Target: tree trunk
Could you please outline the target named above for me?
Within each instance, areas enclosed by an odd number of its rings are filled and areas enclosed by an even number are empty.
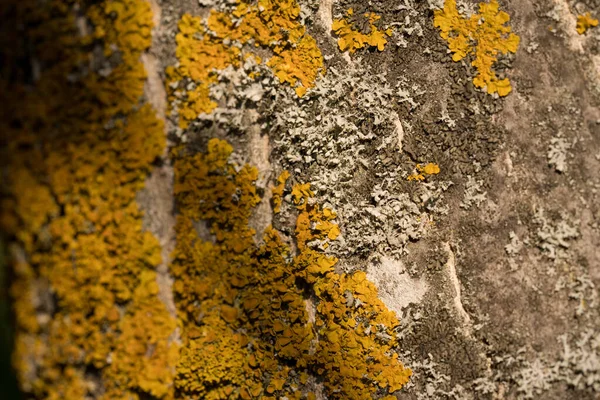
[[[2,256],[0,277],[4,377],[10,399],[449,399],[596,399],[600,388],[600,320],[597,288],[600,283],[600,179],[600,37],[598,1],[472,1],[232,0],[5,0],[0,6],[0,139]]]

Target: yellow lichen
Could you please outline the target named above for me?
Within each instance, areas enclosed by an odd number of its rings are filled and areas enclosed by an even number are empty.
[[[210,86],[217,82],[217,72],[229,66],[237,68],[252,54],[253,48],[260,47],[271,51],[272,55],[266,62],[280,82],[289,84],[301,98],[307,89],[313,87],[318,76],[324,71],[322,55],[315,40],[306,32],[306,28],[300,23],[300,8],[296,0],[275,1],[271,0],[236,0],[234,9],[229,13],[212,10],[206,19],[185,14],[179,22],[179,32],[176,37],[177,47],[176,53],[179,63],[179,67],[168,67],[167,72],[170,91],[170,100],[178,112],[180,127],[185,128],[200,114],[212,112],[217,105],[210,97]],[[190,79],[195,88],[188,90],[188,83],[178,84]],[[260,63],[261,59],[255,55],[255,62]]]
[[[281,208],[283,192],[284,192],[285,184],[290,175],[289,171],[285,170],[281,172],[281,173],[277,179],[277,185],[273,187],[272,192],[273,213],[279,213]]]
[[[118,1],[107,1],[96,4],[88,10],[87,16],[95,27],[92,37],[96,40],[100,39],[104,44],[104,51],[107,56],[119,50],[123,57],[131,57],[130,63],[135,63],[138,55],[149,47],[151,41],[152,17],[152,12],[149,5],[135,0],[120,0]]]
[[[373,13],[365,13],[364,16],[367,20],[369,25],[369,33],[366,34],[359,31],[349,19],[355,14],[352,8],[351,8],[347,10],[346,18],[337,19],[333,21],[332,28],[333,32],[338,36],[338,46],[341,51],[348,51],[351,55],[357,50],[367,46],[376,47],[379,51],[383,51],[387,41],[387,37],[391,36],[392,32],[391,28],[385,29],[381,29],[376,26],[376,23],[381,17]]]
[[[177,245],[171,267],[178,319],[172,317],[160,299],[155,267],[162,262],[159,241],[142,227],[142,214],[135,197],[165,145],[163,123],[143,98],[146,73],[139,58],[150,44],[152,23],[149,5],[145,0],[25,0],[9,2],[31,31],[16,30],[15,48],[0,50],[9,67],[24,47],[41,65],[38,77],[23,76],[23,71],[2,69],[0,101],[7,106],[0,110],[1,163],[3,180],[0,208],[3,239],[10,242],[16,329],[14,364],[23,391],[31,398],[64,399],[216,398],[315,399],[313,376],[321,381],[329,399],[384,397],[401,388],[411,373],[397,360],[396,316],[384,307],[364,273],[340,274],[334,271],[337,260],[320,250],[340,235],[335,212],[316,204],[309,184],[286,187],[283,173],[275,190],[280,206],[285,193],[297,215],[294,247],[273,228],[267,228],[258,245],[249,221],[260,200],[255,184],[259,174],[255,167],[235,165],[228,160],[233,149],[226,141],[210,140],[206,154],[192,154],[184,148],[173,150],[176,178],[174,189],[179,212],[176,225]],[[296,1],[238,2],[232,15],[213,13],[207,21],[189,17],[180,33],[181,50],[191,61],[169,71],[170,75],[195,81],[190,102],[193,114],[213,108],[208,97],[214,69],[246,60],[245,49],[236,54],[231,42],[260,45],[274,53],[268,62],[280,79],[294,85],[299,94],[313,83],[322,66],[322,56],[300,22]],[[181,348],[172,340],[177,329],[181,334]],[[314,320],[309,318],[308,305],[314,309]],[[194,58],[200,48],[207,56]]]
[[[394,392],[407,382],[410,372],[398,360],[394,349],[397,343],[393,331],[399,322],[377,297],[377,290],[362,272],[340,275],[333,270],[337,260],[318,249],[318,244],[334,240],[339,234],[335,213],[309,200],[313,195],[309,184],[296,185],[291,188],[291,199],[298,212],[295,234],[298,251],[294,253],[273,228],[267,228],[259,244],[255,243],[255,231],[247,225],[254,208],[260,200],[255,187],[258,171],[247,165],[239,167],[228,160],[233,148],[226,142],[211,138],[207,153],[190,154],[183,148],[175,152],[175,190],[179,212],[176,229],[177,245],[171,267],[183,342],[175,383],[180,396],[207,399],[250,398],[315,398],[310,389],[308,377],[312,375],[323,381],[328,399],[362,399]],[[281,200],[289,174],[283,172],[273,193]],[[315,306],[315,319],[311,322],[307,310],[307,302]]]
[[[588,12],[586,14],[582,15],[578,15],[577,18],[576,29],[579,35],[582,35],[586,33],[586,31],[592,27],[594,27],[598,26],[599,21],[596,19],[592,18],[591,14],[592,13]]]
[[[152,16],[149,3],[143,0],[105,0],[101,1],[51,0],[42,3],[25,0],[3,2],[28,30],[19,30],[15,40],[29,43],[28,51],[42,66],[33,83],[13,72],[2,74],[0,100],[5,106],[0,121],[0,133],[3,146],[0,158],[4,177],[1,208],[3,237],[11,243],[11,263],[15,278],[11,287],[16,317],[16,340],[13,358],[22,390],[34,398],[61,399],[99,398],[105,399],[172,398],[177,346],[169,340],[177,324],[159,298],[155,267],[161,262],[160,247],[156,237],[142,230],[142,213],[137,206],[136,197],[156,158],[162,154],[165,145],[164,126],[150,106],[142,101],[146,73],[139,57],[151,43]],[[110,68],[101,73],[92,65],[110,64]]]
[[[500,97],[508,95],[512,89],[508,78],[499,79],[492,68],[497,59],[499,54],[515,53],[518,47],[520,39],[517,35],[511,32],[511,28],[506,25],[510,19],[509,15],[503,11],[499,11],[499,6],[497,0],[492,0],[488,3],[479,3],[479,13],[467,18],[460,15],[456,7],[456,0],[445,0],[443,9],[434,11],[434,26],[440,28],[440,36],[448,42],[449,49],[453,54],[452,58],[456,63],[469,55],[474,56],[471,64],[477,69],[477,73],[473,80],[473,84],[477,87],[486,89],[489,94],[497,93]]]
[[[425,180],[426,175],[435,175],[440,173],[440,169],[438,165],[434,163],[429,163],[425,165],[417,164],[415,168],[417,170],[408,176],[407,180],[412,181],[421,181]]]

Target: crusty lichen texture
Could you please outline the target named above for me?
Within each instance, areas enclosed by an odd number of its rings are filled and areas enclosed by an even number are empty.
[[[178,23],[179,31],[176,37],[178,66],[168,68],[167,73],[170,84],[170,99],[179,115],[179,126],[185,128],[200,115],[209,113],[217,107],[217,103],[210,97],[210,86],[218,81],[217,72],[231,66],[238,68],[251,56],[259,65],[263,60],[254,54],[258,48],[271,53],[266,63],[281,83],[289,84],[301,98],[309,88],[313,87],[318,76],[324,72],[323,57],[314,38],[308,34],[300,19],[300,7],[295,0],[235,0],[230,11],[226,12],[211,10],[208,18],[185,14]]]
[[[347,51],[352,54],[357,50],[368,46],[377,48],[378,51],[383,51],[387,42],[387,37],[392,36],[392,28],[383,29],[377,28],[377,22],[382,18],[374,13],[365,13],[363,16],[366,20],[368,24],[368,32],[364,33],[359,30],[353,20],[354,12],[352,8],[348,9],[344,18],[334,20],[332,26],[332,30],[338,38],[338,46],[341,51]]]
[[[579,35],[582,35],[586,33],[588,29],[598,26],[599,21],[591,16],[590,12],[585,13],[587,14],[579,15],[577,17],[576,30]]]
[[[285,190],[285,185],[287,181],[291,176],[288,170],[283,170],[280,174],[277,179],[277,183],[272,189],[272,197],[271,201],[273,208],[273,212],[276,214],[280,212],[283,198],[284,188]]]
[[[146,75],[140,57],[151,41],[152,16],[149,3],[143,0],[68,1],[52,0],[43,3],[25,0],[2,5],[16,14],[15,18],[31,27],[24,37],[15,37],[28,43],[30,54],[37,66],[31,80],[3,70],[1,95],[4,111],[1,118],[3,186],[1,213],[2,231],[10,245],[14,280],[11,288],[16,319],[16,336],[14,363],[23,391],[33,398],[58,399],[107,399],[172,398],[174,393],[173,378],[178,349],[171,339],[177,323],[159,299],[155,268],[161,261],[160,245],[153,235],[142,230],[142,214],[135,201],[154,160],[162,154],[165,144],[163,125],[151,107],[142,100]]]
[[[506,96],[511,92],[512,88],[508,78],[499,79],[493,69],[493,64],[497,61],[499,54],[516,53],[520,39],[517,35],[511,32],[511,28],[506,25],[510,19],[509,15],[503,11],[499,11],[499,5],[497,0],[492,0],[488,3],[479,3],[479,12],[468,18],[461,16],[456,6],[456,0],[445,0],[443,9],[434,11],[434,26],[440,28],[440,36],[448,42],[449,50],[453,53],[452,60],[456,62],[461,60],[470,55],[474,58],[471,63],[477,70],[477,74],[473,79],[473,83],[476,87],[483,88],[490,94],[496,93],[500,96]]]
[[[407,177],[407,181],[424,181],[428,175],[436,175],[440,173],[440,169],[438,165],[434,163],[429,163],[424,165],[420,164],[417,164],[414,172]]]
[[[261,199],[256,186],[258,169],[229,161],[233,147],[226,141],[211,138],[206,154],[181,146],[171,149],[175,172],[174,194],[177,202],[176,247],[170,267],[178,315],[171,315],[160,299],[156,268],[162,261],[158,239],[143,229],[143,214],[135,199],[165,146],[164,124],[144,97],[146,74],[141,58],[151,44],[152,12],[146,0],[51,0],[41,5],[32,0],[11,3],[20,20],[33,27],[24,40],[35,63],[30,76],[19,76],[23,71],[2,69],[0,100],[9,105],[8,93],[21,95],[18,104],[0,112],[3,181],[0,220],[4,240],[8,240],[14,279],[11,289],[16,321],[14,364],[23,391],[31,398],[64,399],[166,399],[182,398],[227,399],[275,398],[315,399],[323,393],[330,399],[390,399],[408,380],[411,373],[398,359],[397,318],[377,297],[377,290],[361,270],[348,275],[335,272],[337,260],[325,251],[341,234],[333,210],[319,206],[309,183],[291,185],[289,172],[283,170],[271,191],[274,213],[292,217],[291,238],[269,227],[258,244],[249,221]],[[229,13],[212,11],[207,20],[184,15],[177,40],[180,65],[168,72],[198,83],[186,96],[196,102],[188,120],[214,106],[209,97],[213,71],[245,61],[249,57],[261,61],[246,48],[256,45],[273,52],[266,64],[282,83],[291,85],[300,97],[322,71],[322,55],[299,21],[299,9],[295,1],[238,2]],[[21,57],[19,47],[2,54],[9,61]]]
[[[407,382],[411,372],[400,364],[395,349],[397,345],[394,328],[398,326],[398,319],[377,297],[377,290],[362,272],[340,275],[334,271],[337,260],[322,251],[340,234],[334,211],[319,206],[308,184],[289,185],[286,172],[279,177],[277,190],[279,198],[286,193],[296,214],[295,249],[289,244],[290,240],[271,227],[266,230],[259,245],[254,241],[255,231],[247,225],[253,210],[260,200],[255,184],[258,174],[257,169],[248,165],[236,165],[229,161],[233,149],[226,141],[210,139],[206,153],[189,154],[183,147],[175,151],[175,191],[179,212],[177,223],[177,246],[171,268],[183,342],[175,382],[178,393],[185,398],[221,399],[235,398],[292,399],[315,399],[318,384],[330,399],[356,399],[389,398]]]

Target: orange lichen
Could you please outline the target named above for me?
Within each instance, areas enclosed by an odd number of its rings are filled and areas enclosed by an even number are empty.
[[[157,238],[142,229],[142,215],[135,198],[165,144],[164,126],[143,98],[146,74],[139,58],[150,45],[151,19],[149,4],[143,0],[51,0],[42,3],[26,0],[13,3],[23,22],[33,27],[17,50],[9,49],[2,58],[12,61],[24,47],[40,66],[39,75],[28,77],[2,67],[0,99],[8,107],[0,110],[1,165],[3,174],[1,219],[3,238],[10,242],[16,329],[14,363],[23,391],[32,398],[65,399],[215,398],[315,399],[313,376],[322,382],[329,399],[384,397],[401,388],[411,373],[397,360],[396,318],[377,297],[377,291],[362,272],[340,275],[333,270],[338,260],[320,250],[341,234],[333,211],[315,204],[310,184],[296,185],[286,192],[284,174],[278,181],[279,199],[288,194],[297,215],[294,250],[273,228],[267,228],[259,245],[248,222],[260,200],[255,184],[259,174],[255,167],[235,165],[228,160],[233,149],[227,142],[212,139],[205,154],[191,154],[184,148],[173,150],[176,176],[175,191],[179,213],[176,226],[177,246],[171,267],[179,319],[173,319],[160,299],[155,268],[162,260]],[[261,1],[257,4],[239,1],[235,9],[235,23],[224,14],[212,13],[202,46],[208,55],[225,42],[255,43],[274,52],[269,62],[277,75],[302,94],[322,67],[322,57],[300,23],[296,1]],[[171,69],[169,73],[196,79],[192,112],[204,111],[214,69],[223,55],[214,54]],[[190,58],[202,39],[186,35],[184,27],[180,42]],[[172,342],[177,327],[181,333],[182,347]],[[184,25],[205,24],[200,20],[188,19]],[[308,303],[315,309],[314,320],[309,318]],[[15,105],[7,95],[20,99]]]
[[[240,167],[228,161],[233,148],[226,142],[211,138],[207,153],[190,154],[184,149],[175,150],[175,190],[179,212],[176,229],[177,244],[171,268],[183,342],[175,383],[180,396],[209,399],[242,398],[264,398],[315,399],[307,378],[312,375],[323,381],[328,398],[337,399],[381,397],[400,389],[411,373],[398,360],[394,349],[397,344],[393,330],[399,322],[377,297],[377,290],[362,272],[340,275],[333,270],[337,260],[318,249],[319,245],[335,239],[340,233],[334,221],[336,213],[309,200],[314,196],[309,184],[295,185],[291,191],[291,199],[298,212],[295,233],[298,251],[294,254],[273,228],[267,228],[259,245],[255,243],[255,232],[247,223],[260,199],[254,186],[259,172],[248,164]],[[281,200],[288,174],[280,175],[275,193]],[[315,305],[315,321],[308,320],[307,301]]]
[[[152,18],[152,11],[148,4],[141,3],[137,0],[121,0],[117,1],[107,1],[96,4],[89,9],[87,15],[95,28],[92,34],[93,39],[100,40],[105,44],[104,49],[105,55],[110,55],[117,51],[121,51],[123,57],[132,57],[131,63],[136,62],[135,58],[143,51],[147,49],[151,40]]]
[[[174,368],[178,349],[170,340],[177,323],[159,299],[155,268],[161,261],[160,245],[153,235],[142,230],[142,214],[136,203],[136,194],[141,189],[155,159],[162,154],[165,144],[164,126],[151,107],[141,101],[146,76],[140,57],[151,41],[152,16],[149,4],[143,0],[66,1],[54,0],[43,2],[24,0],[15,5],[21,23],[31,29],[16,37],[28,43],[29,54],[40,63],[39,75],[30,83],[26,78],[6,81],[11,74],[1,75],[2,103],[6,105],[0,119],[3,177],[1,219],[4,238],[11,243],[11,263],[15,278],[11,289],[16,315],[16,336],[14,363],[23,391],[35,398],[60,399],[97,398],[107,399],[172,398]],[[108,65],[106,70],[98,71],[100,64]]]
[[[479,13],[467,18],[460,15],[456,7],[456,0],[445,0],[443,9],[434,11],[434,26],[440,28],[440,36],[448,42],[449,49],[453,54],[452,58],[455,62],[473,54],[474,58],[471,64],[477,69],[477,73],[473,80],[473,84],[477,87],[486,89],[489,94],[497,93],[500,97],[508,95],[512,89],[508,78],[499,79],[492,69],[493,65],[497,60],[499,54],[515,53],[518,47],[520,39],[517,35],[511,32],[511,28],[506,25],[510,19],[509,15],[503,11],[499,11],[499,6],[497,0],[492,0],[488,3],[479,3]]]
[[[267,49],[273,53],[266,63],[273,71],[280,82],[289,84],[301,98],[307,89],[313,87],[318,76],[324,71],[322,55],[314,39],[306,31],[300,20],[300,7],[295,0],[276,1],[272,0],[236,0],[236,5],[230,13],[212,11],[206,19],[185,14],[179,22],[178,27],[176,55],[180,66],[167,68],[171,103],[175,104],[180,118],[180,127],[185,128],[200,114],[211,112],[217,105],[210,97],[210,86],[217,82],[217,72],[231,66],[238,68],[257,46]],[[197,89],[187,89],[187,80],[191,80]],[[260,64],[261,59],[256,56],[255,61]]]
[[[408,176],[407,180],[412,181],[423,181],[427,175],[434,175],[439,174],[440,170],[439,166],[434,163],[429,163],[425,165],[417,164],[415,170],[412,174]]]
[[[179,61],[179,67],[168,67],[166,72],[171,89],[170,94],[170,100],[181,97],[179,107],[180,126],[184,128],[200,114],[205,113],[210,113],[217,105],[210,97],[209,85],[217,81],[216,70],[221,70],[230,65],[238,67],[241,61],[241,50],[234,46],[226,46],[221,38],[216,38],[210,33],[201,17],[194,17],[185,13],[178,24],[179,32],[176,37],[177,46],[176,55]],[[179,81],[187,77],[194,82],[195,88],[180,90],[173,89]]]
[[[369,33],[366,34],[359,31],[349,19],[355,14],[352,8],[351,8],[347,10],[346,18],[337,19],[333,21],[332,28],[333,32],[339,37],[338,41],[338,45],[341,51],[348,51],[351,55],[357,50],[363,48],[367,45],[372,47],[376,47],[379,51],[383,51],[387,41],[386,37],[392,36],[392,28],[381,29],[376,26],[376,22],[382,18],[374,13],[365,13],[364,16],[367,20],[369,25]]]
[[[281,208],[282,202],[282,198],[286,182],[290,176],[290,172],[284,169],[279,176],[276,181],[277,185],[273,187],[272,191],[272,195],[273,213],[279,213]]]
[[[591,14],[592,13],[588,12],[586,14],[582,15],[578,15],[577,18],[576,29],[579,35],[582,35],[586,33],[589,28],[598,26],[599,21],[596,19],[592,18]]]
[[[300,97],[304,96],[308,88],[313,87],[318,76],[323,70],[323,62],[321,53],[314,38],[305,35],[296,43],[294,47],[282,49],[266,63],[271,68],[280,82],[287,83],[294,88],[296,94]]]

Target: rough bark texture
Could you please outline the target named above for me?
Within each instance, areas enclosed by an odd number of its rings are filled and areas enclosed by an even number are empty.
[[[0,105],[1,168],[2,292],[0,315],[12,328],[3,333],[22,398],[77,399],[271,398],[284,399],[596,399],[600,394],[600,177],[600,46],[600,1],[446,0],[361,1],[343,0],[47,0],[6,0],[0,7]]]

